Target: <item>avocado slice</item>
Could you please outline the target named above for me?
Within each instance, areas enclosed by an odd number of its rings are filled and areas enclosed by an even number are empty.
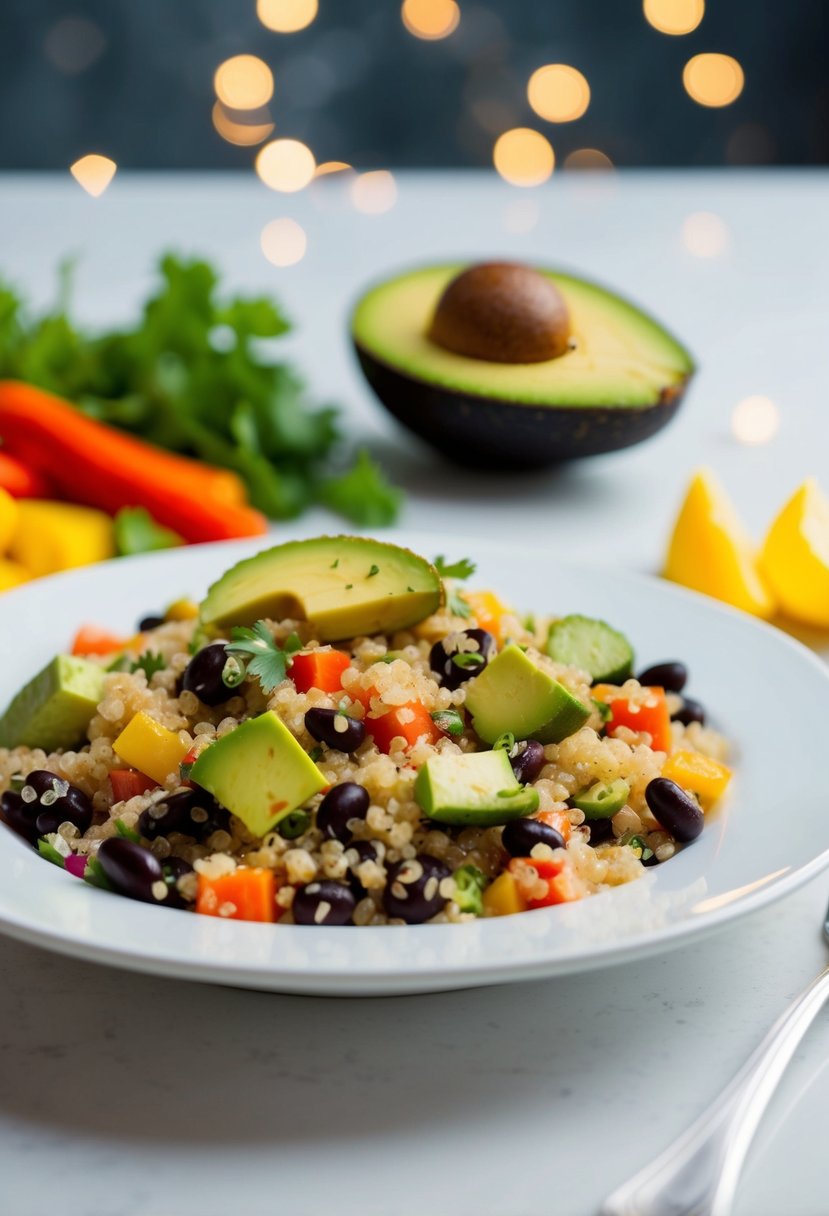
[[[211,586],[199,609],[203,626],[219,632],[236,625],[250,625],[262,617],[277,620],[289,617],[310,621],[317,639],[324,642],[407,628],[435,612],[442,602],[443,592],[439,573],[427,560],[402,547],[368,538],[340,536],[289,542],[266,550],[235,565]]]
[[[563,355],[534,362],[509,362],[472,357],[445,348],[433,339],[432,322],[446,289],[464,267],[452,264],[413,269],[373,286],[359,299],[351,317],[352,337],[363,373],[381,402],[402,423],[458,463],[502,469],[540,467],[568,459],[607,452],[635,444],[660,430],[674,415],[695,365],[688,351],[656,321],[627,300],[595,283],[552,269],[538,270],[558,288],[569,315],[570,346]]]
[[[57,656],[19,691],[0,718],[0,746],[9,748],[22,746],[50,751],[71,747],[82,739],[103,695],[105,672],[101,667],[82,658],[62,654]]]
[[[515,777],[506,750],[500,750],[456,755],[444,754],[431,757],[420,769],[414,785],[415,799],[429,818],[442,823],[471,826],[494,826],[533,813],[539,806],[539,794],[530,786],[522,786]]]
[[[503,734],[510,733],[517,739],[532,738],[543,743],[558,742],[578,730],[590,716],[590,710],[559,682],[542,670],[516,645],[508,644],[469,685],[465,704],[471,715],[474,729],[481,739],[492,744]]]
[[[212,794],[216,800],[240,819],[256,837],[263,837],[282,819],[328,785],[327,780],[273,710],[248,720],[212,744],[199,755],[190,772],[191,780]]]

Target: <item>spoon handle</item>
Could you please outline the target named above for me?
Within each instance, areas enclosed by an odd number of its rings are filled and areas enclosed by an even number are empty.
[[[694,1123],[646,1167],[612,1193],[601,1208],[601,1216],[729,1216],[739,1178],[749,1148],[763,1114],[795,1050],[829,996],[829,967],[822,971],[784,1012],[730,1083]]]

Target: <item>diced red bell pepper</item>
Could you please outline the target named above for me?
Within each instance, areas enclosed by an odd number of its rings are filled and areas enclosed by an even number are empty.
[[[239,867],[232,873],[213,878],[199,873],[196,906],[196,912],[205,915],[223,917],[231,919],[274,923],[276,919],[275,899],[277,884],[273,871],[257,867]]]
[[[340,692],[342,675],[350,664],[350,658],[340,651],[327,647],[311,651],[298,653],[293,656],[289,671],[289,675],[298,692],[308,692],[312,687],[328,693]]]
[[[115,769],[110,771],[109,776],[115,802],[125,801],[131,798],[144,793],[153,788],[157,788],[157,782],[152,778],[134,769]]]
[[[72,642],[71,649],[71,654],[77,656],[88,656],[92,655],[105,656],[113,653],[123,648],[126,644],[128,639],[115,635],[100,627],[87,623],[79,628]]]
[[[526,858],[515,858],[510,862],[509,869],[516,878],[520,890],[530,910],[578,900],[581,896],[576,888],[572,873],[566,858],[554,859],[539,859],[528,857]],[[541,881],[545,883],[547,889],[544,895],[530,895],[521,881],[521,871],[523,866],[532,866]]]
[[[668,751],[671,744],[671,734],[670,715],[664,690],[660,687],[650,687],[648,691],[653,704],[632,706],[626,698],[616,696],[606,700],[612,715],[607,724],[607,733],[613,736],[619,727],[626,727],[635,732],[648,732],[651,736],[653,749],[659,751]]]
[[[412,701],[402,706],[391,707],[387,712],[379,716],[372,716],[370,709],[371,698],[380,695],[374,688],[367,690],[349,690],[349,695],[363,704],[366,709],[365,726],[380,751],[389,754],[393,739],[397,737],[405,738],[407,748],[413,746],[421,737],[433,744],[444,736],[424,705],[418,701]]]

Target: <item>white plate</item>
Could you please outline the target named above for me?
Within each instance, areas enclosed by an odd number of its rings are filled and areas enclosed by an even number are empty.
[[[477,586],[491,585],[522,610],[588,613],[606,618],[631,637],[642,665],[679,657],[691,667],[690,691],[707,705],[716,724],[733,739],[736,776],[727,798],[698,841],[633,884],[579,903],[458,926],[355,928],[284,927],[227,921],[154,908],[93,889],[41,859],[13,834],[0,827],[0,931],[63,953],[143,971],[282,992],[343,995],[394,994],[453,989],[581,971],[666,949],[726,923],[791,891],[829,864],[825,749],[818,741],[818,729],[829,709],[829,671],[813,654],[778,631],[669,584],[626,573],[559,562],[554,554],[447,536],[385,535],[426,554],[471,555],[478,563]],[[127,633],[139,617],[184,593],[198,596],[225,568],[263,545],[246,543],[204,546],[110,563],[42,580],[0,598],[0,636],[19,641],[2,660],[1,703],[68,641],[77,625],[90,620]]]

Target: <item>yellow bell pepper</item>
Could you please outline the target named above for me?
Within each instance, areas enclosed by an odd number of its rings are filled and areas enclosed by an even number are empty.
[[[28,581],[31,577],[29,572],[22,566],[18,563],[6,559],[0,558],[0,591],[9,590]]]
[[[810,478],[799,488],[774,520],[766,537],[761,558],[763,571],[786,614],[805,623],[825,628],[829,627],[829,502],[814,478]]]
[[[663,767],[662,776],[671,780],[684,789],[697,794],[702,799],[708,802],[714,802],[724,793],[731,779],[731,770],[725,765],[697,752],[681,749],[669,756]]]
[[[171,603],[166,610],[164,616],[165,621],[169,622],[174,621],[184,621],[194,619],[199,616],[199,609],[197,604],[191,600],[186,598],[182,598]]]
[[[113,749],[125,763],[150,777],[159,784],[163,784],[171,773],[177,771],[189,747],[182,742],[177,734],[157,722],[144,711],[140,711],[134,716],[114,742]]]
[[[501,916],[524,912],[527,908],[527,904],[520,892],[514,876],[508,872],[504,872],[485,889],[482,896],[482,900],[486,916]]]
[[[502,641],[501,632],[501,622],[504,615],[511,610],[498,598],[495,593],[489,590],[464,591],[461,597],[470,607],[478,627],[491,633],[498,641]]]
[[[18,514],[18,503],[6,490],[0,487],[0,553],[4,553],[8,547],[16,530]]]
[[[115,550],[112,520],[106,513],[91,508],[54,501],[29,499],[18,501],[16,526],[9,548],[9,556],[28,569],[35,577],[104,560],[115,555]]]

